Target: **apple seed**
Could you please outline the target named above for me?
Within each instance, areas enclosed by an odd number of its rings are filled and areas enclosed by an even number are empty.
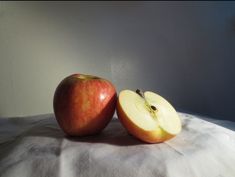
[[[155,111],[158,109],[154,106],[152,105],[151,104],[151,109],[153,109]]]
[[[137,89],[136,92],[138,95],[142,97],[145,101],[146,105],[148,108],[151,114],[154,115],[155,118],[155,111],[158,111],[156,107],[152,105],[149,104],[145,98],[143,91],[142,91],[139,89]]]

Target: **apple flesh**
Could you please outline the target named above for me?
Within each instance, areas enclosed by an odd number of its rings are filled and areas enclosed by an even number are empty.
[[[107,125],[112,118],[115,110],[116,104],[117,96],[115,88],[112,83],[105,79],[94,76],[81,74],[73,74],[63,79],[56,89],[54,94],[53,105],[55,116],[58,123],[62,130],[68,135],[75,136],[79,136],[92,135],[101,132]]]
[[[155,93],[148,91],[141,95],[140,93],[129,90],[124,90],[120,92],[117,103],[117,114],[119,119],[128,132],[137,138],[145,142],[152,143],[158,143],[163,142],[172,138],[178,134],[181,130],[181,122],[179,117],[177,113],[173,107],[169,102],[159,95]]]

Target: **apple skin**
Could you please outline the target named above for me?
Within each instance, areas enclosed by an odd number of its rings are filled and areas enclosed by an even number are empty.
[[[85,75],[81,74],[73,74],[63,79],[56,89],[54,94],[53,105],[55,116],[58,123],[61,128],[67,135],[74,136],[83,136],[96,134],[100,132],[105,128],[112,118],[115,111],[117,96],[115,88],[112,83],[105,79],[94,76]]]
[[[160,143],[168,140],[172,138],[177,135],[172,135],[163,130],[162,128],[158,127],[159,128],[153,131],[145,131],[137,126],[132,122],[130,120],[126,114],[123,110],[119,101],[119,99],[118,99],[116,108],[118,117],[123,126],[125,127],[128,132],[129,133],[140,140],[149,143]]]

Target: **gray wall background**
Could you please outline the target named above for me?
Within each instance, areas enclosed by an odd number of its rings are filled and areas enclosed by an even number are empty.
[[[220,119],[227,119],[235,121],[235,68],[235,2],[135,2],[34,2],[0,2],[0,117],[19,116],[52,113],[52,102],[54,91],[59,82],[66,76],[76,72],[98,75],[109,79],[116,85],[118,92],[123,89],[133,89],[140,88],[155,91],[170,101],[177,110],[207,115]]]

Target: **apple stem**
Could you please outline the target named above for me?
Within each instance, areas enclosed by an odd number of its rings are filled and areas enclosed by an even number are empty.
[[[145,99],[144,94],[141,90],[137,89],[136,92],[137,94],[141,96],[141,97]]]
[[[150,112],[150,114],[154,117],[156,117],[156,111],[158,111],[158,109],[154,106],[149,104],[146,99],[144,95],[143,90],[142,92],[139,88],[138,90],[137,88],[136,93],[142,97],[145,101],[147,107]]]

